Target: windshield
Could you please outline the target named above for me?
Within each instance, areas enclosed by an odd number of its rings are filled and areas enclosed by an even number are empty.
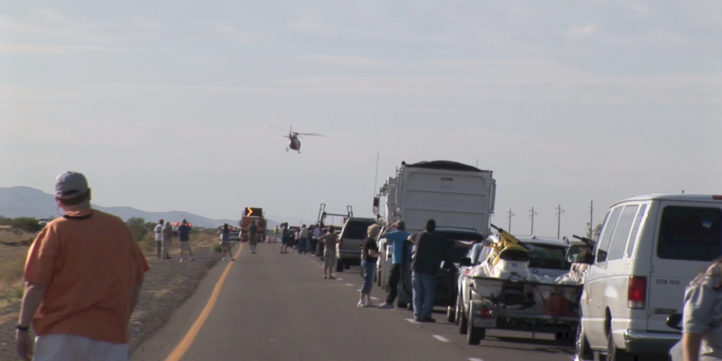
[[[564,247],[560,247],[536,244],[529,244],[524,244],[529,251],[529,267],[534,268],[563,269],[569,269],[570,265],[566,260],[566,252]]]

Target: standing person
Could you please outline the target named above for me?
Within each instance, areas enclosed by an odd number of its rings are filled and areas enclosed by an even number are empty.
[[[722,360],[722,326],[719,322],[722,318],[722,258],[715,261],[689,283],[685,291],[683,311],[683,332],[681,341],[683,361],[703,361]]]
[[[434,233],[436,225],[434,219],[429,219],[426,224],[424,231],[413,235],[414,249],[414,255],[412,263],[412,286],[413,294],[412,298],[414,313],[414,317],[417,322],[436,322],[431,316],[433,310],[435,293],[435,278],[447,245],[444,239]]]
[[[322,228],[320,224],[318,224],[314,226],[312,236],[312,254],[317,256],[320,255],[320,244],[319,240],[322,235],[323,235]]]
[[[373,278],[376,268],[376,263],[378,259],[378,247],[376,241],[381,225],[373,224],[367,228],[367,236],[362,245],[362,273],[364,281],[360,293],[360,298],[357,304],[358,307],[371,307],[370,294],[373,282]]]
[[[407,246],[407,241],[410,234],[405,229],[405,222],[401,220],[397,220],[382,237],[384,237],[391,243],[392,260],[392,264],[388,280],[388,290],[385,302],[378,306],[381,308],[393,308],[393,304],[396,299],[398,290],[398,284],[403,267],[405,250]]]
[[[163,226],[162,232],[163,232],[163,259],[169,259],[171,258],[169,254],[170,252],[170,248],[173,235],[173,227],[171,221],[166,221]]]
[[[189,224],[185,218],[182,222],[178,228],[178,232],[180,248],[180,257],[179,262],[182,263],[184,259],[184,253],[187,252],[189,257],[189,261],[194,261],[190,244],[189,238],[192,228]]]
[[[326,233],[319,238],[319,243],[324,245],[324,252],[323,256],[324,266],[324,272],[323,279],[334,279],[332,272],[336,262],[336,247],[337,237],[334,233],[333,226],[328,226]]]
[[[231,250],[230,241],[230,230],[229,226],[226,222],[219,230],[218,233],[220,237],[221,248],[222,256],[222,260],[225,262],[227,253],[229,261],[234,261]]]
[[[91,193],[83,173],[67,172],[56,177],[55,190],[55,201],[64,212],[64,216],[49,222],[38,234],[29,249],[24,270],[25,288],[15,335],[17,352],[22,360],[62,360],[85,361],[95,360],[126,361],[129,355],[128,322],[137,302],[144,274],[149,268],[146,260],[126,225],[120,218],[91,208]],[[31,325],[36,336],[34,345],[29,333]]]
[[[154,228],[155,239],[156,245],[157,258],[161,260],[163,253],[162,254],[163,237],[163,232],[164,220],[160,219],[158,223]]]
[[[294,233],[294,246],[295,248],[299,255],[300,253],[300,236],[301,232],[299,227]]]
[[[249,226],[249,243],[251,251],[251,253],[256,253],[256,246],[258,241],[257,238],[257,230],[258,228],[255,220],[252,220]]]
[[[292,236],[288,228],[288,224],[284,222],[281,226],[280,235],[281,233],[281,249],[280,253],[285,254],[283,253],[288,253],[288,247],[291,242]]]
[[[299,240],[299,254],[305,254],[307,250],[309,234],[309,230],[305,224],[303,224],[300,231]]]

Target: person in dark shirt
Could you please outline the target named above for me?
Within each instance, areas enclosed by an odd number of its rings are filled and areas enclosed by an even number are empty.
[[[412,264],[412,286],[413,294],[412,298],[414,313],[414,317],[417,322],[436,322],[431,316],[433,310],[435,293],[436,275],[440,267],[441,261],[448,247],[447,240],[434,232],[436,227],[435,220],[429,219],[423,232],[417,233],[412,236],[414,244],[414,254]]]
[[[359,307],[367,307],[371,306],[370,299],[370,293],[373,282],[374,274],[376,270],[376,265],[378,258],[378,248],[376,240],[380,230],[380,225],[374,224],[367,228],[367,236],[362,245],[362,273],[364,281],[360,294],[360,299],[357,305]]]

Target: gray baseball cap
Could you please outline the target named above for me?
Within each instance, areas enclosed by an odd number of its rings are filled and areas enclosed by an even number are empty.
[[[57,176],[55,184],[55,196],[60,199],[71,199],[85,194],[88,190],[87,180],[83,174],[71,171],[67,171]]]

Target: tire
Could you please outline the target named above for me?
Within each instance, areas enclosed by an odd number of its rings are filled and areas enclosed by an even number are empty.
[[[462,312],[463,313],[459,313],[459,315],[457,319],[458,329],[460,334],[467,334],[468,321],[466,315]]]
[[[575,343],[575,360],[584,361],[590,360],[594,360],[594,355],[590,347],[583,330],[581,323],[580,323],[577,328]]]
[[[623,350],[617,348],[614,343],[612,335],[610,334],[607,341],[607,346],[606,361],[635,361],[635,357]]]
[[[455,307],[449,306],[447,306],[447,310],[446,317],[448,322],[454,323],[456,319],[456,312]]]
[[[467,321],[467,340],[468,344],[473,345],[480,345],[481,340],[485,338],[485,328],[478,327],[474,327],[471,315],[471,309]]]
[[[336,263],[336,272],[343,272],[344,268],[343,262],[342,259],[339,258]]]

